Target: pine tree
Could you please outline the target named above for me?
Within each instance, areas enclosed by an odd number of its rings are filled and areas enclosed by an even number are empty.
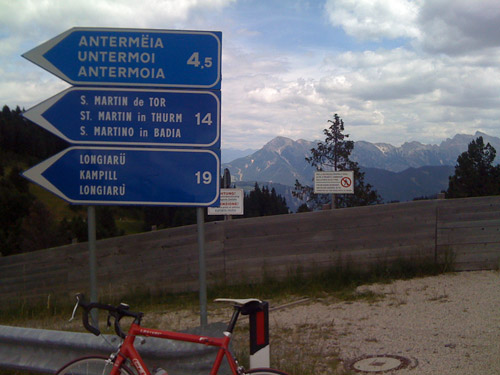
[[[364,172],[361,172],[357,163],[349,159],[354,147],[354,142],[346,139],[350,136],[344,133],[344,121],[335,113],[333,120],[327,120],[330,124],[329,128],[323,130],[325,137],[325,142],[319,141],[316,148],[311,149],[311,156],[304,159],[318,171],[354,171],[354,194],[348,194],[336,195],[335,207],[345,207],[360,206],[381,203],[381,198],[371,185],[364,182]],[[314,189],[309,186],[305,186],[296,181],[294,195],[305,200],[314,208],[319,208],[324,204],[331,200],[329,195],[317,195],[313,193]]]
[[[57,237],[57,226],[53,217],[49,210],[39,201],[35,200],[31,206],[28,215],[23,218],[21,229],[21,252],[28,252],[57,246],[62,244]]]
[[[7,176],[0,178],[0,255],[4,256],[22,252],[22,224],[24,217],[28,215],[33,201],[34,201],[34,196],[30,194],[27,188],[28,182],[19,177],[20,170],[14,167]]]
[[[447,192],[448,198],[458,198],[478,196],[496,195],[500,194],[500,165],[492,166],[496,155],[496,151],[489,143],[485,145],[482,136],[468,144],[468,151],[462,153],[457,159],[457,164],[455,167],[455,174],[449,178],[449,186]]]
[[[282,196],[277,194],[273,187],[270,192],[269,189],[266,185],[261,189],[257,183],[255,183],[254,190],[244,196],[244,217],[256,217],[283,214],[287,214],[289,211],[286,201]]]

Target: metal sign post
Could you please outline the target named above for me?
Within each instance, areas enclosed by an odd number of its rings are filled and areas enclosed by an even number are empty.
[[[89,262],[90,284],[90,302],[98,302],[97,272],[96,249],[96,213],[95,206],[88,206],[87,212],[88,236]],[[94,326],[98,327],[98,310],[94,308],[91,312],[91,316]]]
[[[197,223],[198,237],[199,259],[199,289],[200,317],[200,323],[201,327],[206,327],[208,322],[207,321],[207,294],[206,273],[205,250],[205,242],[204,219],[204,211],[202,207],[197,207]]]

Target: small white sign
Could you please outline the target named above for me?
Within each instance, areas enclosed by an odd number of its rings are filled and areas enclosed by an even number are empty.
[[[208,207],[208,215],[243,215],[244,211],[243,206],[244,198],[244,194],[243,189],[221,189],[220,194],[220,207]]]
[[[354,194],[354,175],[353,171],[316,171],[314,179],[314,194]]]

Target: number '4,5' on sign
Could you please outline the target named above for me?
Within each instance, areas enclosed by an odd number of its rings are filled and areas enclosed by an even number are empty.
[[[87,28],[75,27],[25,53],[24,57],[73,85],[156,87],[165,88],[190,88],[219,90],[221,85],[221,55],[222,33],[215,31],[190,31],[139,29]]]
[[[191,65],[197,68],[201,68],[202,69],[207,68],[211,68],[213,65],[212,57],[206,57],[205,56],[203,64],[200,60],[200,56],[199,52],[194,52],[188,60],[186,64]]]

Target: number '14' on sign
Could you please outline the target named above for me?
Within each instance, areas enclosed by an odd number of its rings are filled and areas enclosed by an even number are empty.
[[[205,124],[210,125],[212,125],[212,114],[210,113],[205,114],[202,118],[202,113],[197,113],[195,116],[197,121],[197,125]]]

